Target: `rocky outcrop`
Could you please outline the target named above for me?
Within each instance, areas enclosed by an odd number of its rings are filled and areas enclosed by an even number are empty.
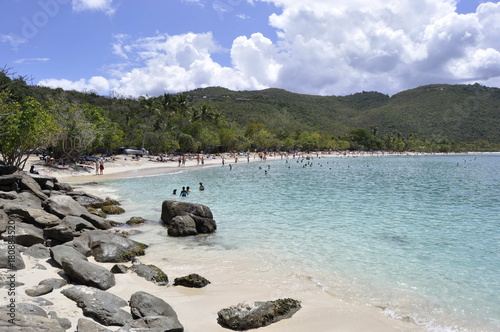
[[[208,234],[214,232],[216,229],[216,224],[211,211],[207,206],[201,204],[184,202],[172,201],[168,200],[163,202],[162,209],[161,220],[168,226],[168,234],[171,236],[185,236],[201,234]]]
[[[134,319],[137,319],[149,316],[162,316],[171,317],[177,319],[177,315],[173,308],[167,303],[162,299],[145,292],[140,291],[135,293],[131,295],[130,302],[131,312]]]
[[[102,290],[106,290],[115,285],[115,278],[113,273],[110,272],[105,268],[82,259],[62,258],[62,267],[65,274],[70,280],[78,284],[94,287]]]
[[[164,286],[168,284],[168,276],[159,268],[154,265],[134,264],[130,268],[133,272],[149,281],[151,281],[160,286]]]
[[[52,259],[61,267],[62,267],[62,260],[65,258],[72,259],[76,259],[87,260],[87,257],[72,247],[67,245],[60,245],[50,248],[50,251]]]
[[[17,312],[15,316],[14,325],[9,320],[12,318],[3,309],[0,313],[0,331],[19,332],[26,332],[30,331],[35,332],[65,332],[65,330],[60,324],[58,320],[36,315],[30,315],[24,314]]]
[[[128,322],[132,320],[132,315],[121,308],[122,308],[128,305],[127,301],[113,294],[92,287],[82,286],[75,286],[61,291],[61,293],[77,303],[78,307],[82,308],[83,312],[86,316],[94,319],[98,322],[106,326],[123,326]]]
[[[301,307],[300,302],[293,299],[285,298],[287,299],[279,299],[275,301],[241,303],[235,306],[223,309],[218,312],[218,323],[224,327],[235,330],[245,330],[263,327],[284,319],[292,317]]]
[[[24,261],[21,256],[17,247],[18,246],[14,247],[7,242],[0,241],[0,268],[19,270],[24,269],[25,265]]]
[[[203,277],[197,274],[190,274],[190,275],[182,277],[175,278],[174,281],[174,286],[181,286],[193,288],[202,288],[210,284],[210,281]]]

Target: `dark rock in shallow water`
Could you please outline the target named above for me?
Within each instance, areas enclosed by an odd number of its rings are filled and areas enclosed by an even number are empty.
[[[92,287],[82,286],[75,286],[70,288],[64,289],[60,292],[64,295],[77,303],[78,307],[82,308],[84,315],[85,315],[94,319],[105,326],[115,325],[116,326],[122,326],[133,319],[132,318],[131,314],[119,308],[125,307],[129,304],[126,301],[115,295]]]
[[[274,301],[241,303],[235,306],[223,309],[218,312],[218,323],[224,327],[235,330],[245,330],[257,328],[269,325],[283,319],[290,318],[301,308],[300,301],[287,298]]]
[[[104,212],[107,214],[113,214],[111,215],[121,214],[125,213],[125,210],[119,206],[113,205],[106,205],[101,208],[103,212]]]
[[[175,278],[174,281],[174,286],[182,286],[194,288],[201,288],[206,286],[211,283],[210,282],[210,281],[203,277],[197,274],[190,274],[190,275],[183,277]]]
[[[151,281],[158,285],[163,286],[168,284],[168,276],[159,268],[154,265],[134,264],[129,269],[133,271],[138,275],[144,278],[149,281]]]
[[[141,217],[132,217],[125,223],[132,226],[145,223],[145,219],[144,219]]]
[[[216,229],[216,224],[211,211],[207,206],[201,204],[184,202],[172,201],[167,200],[162,203],[162,209],[161,220],[168,226],[168,234],[171,236],[183,236],[213,233]]]
[[[173,308],[167,303],[162,299],[145,292],[140,291],[132,294],[130,301],[131,312],[134,319],[136,319],[148,316],[165,316],[172,317],[177,319],[177,315]]]
[[[72,281],[76,283],[97,288],[102,290],[106,290],[115,285],[115,278],[113,274],[103,267],[84,260],[79,259],[63,258],[62,263],[63,270],[66,276]]]

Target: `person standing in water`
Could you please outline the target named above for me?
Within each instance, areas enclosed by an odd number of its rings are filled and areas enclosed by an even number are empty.
[[[205,189],[202,183],[203,182],[199,182],[199,190],[202,191]]]

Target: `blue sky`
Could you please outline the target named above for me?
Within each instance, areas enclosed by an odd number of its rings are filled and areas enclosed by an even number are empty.
[[[478,82],[485,85],[500,87],[500,5],[497,1],[461,0],[170,0],[37,0],[1,0],[0,5],[0,66],[10,68],[19,75],[27,75],[32,78],[30,83],[83,91],[94,91],[104,95],[115,94],[127,96],[158,95],[164,92],[179,92],[207,86],[222,86],[235,90],[252,90],[275,87],[306,94],[340,95],[373,90],[391,94],[421,85],[435,83],[468,84]]]

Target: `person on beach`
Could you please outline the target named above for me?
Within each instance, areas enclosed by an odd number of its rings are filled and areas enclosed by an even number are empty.
[[[100,165],[99,160],[96,159],[95,164],[95,169],[96,175],[100,175],[99,174]]]
[[[38,170],[36,170],[34,169],[34,165],[31,165],[31,167],[29,171],[29,173],[34,174],[39,174]]]
[[[188,196],[188,193],[185,188],[186,187],[182,187],[182,189],[180,193],[181,198],[182,197],[184,197]]]
[[[104,165],[104,161],[101,160],[99,165],[100,175],[103,175]]]
[[[203,182],[199,182],[199,190],[202,191],[205,189],[202,183]]]

